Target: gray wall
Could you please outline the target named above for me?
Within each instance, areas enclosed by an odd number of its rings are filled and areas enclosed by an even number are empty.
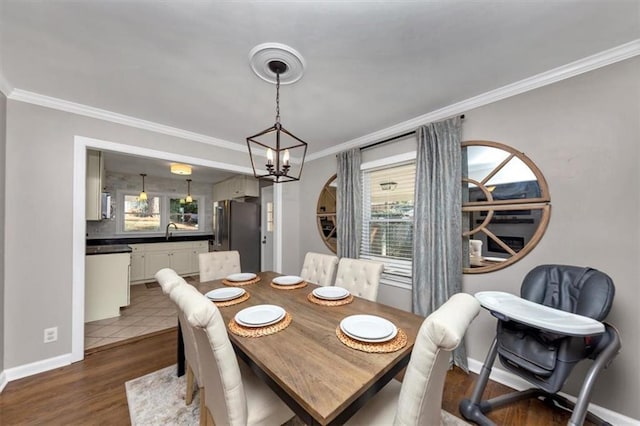
[[[73,152],[74,136],[78,135],[221,162],[251,167],[246,153],[221,149],[203,143],[199,143],[24,103],[9,100],[7,104],[6,173],[6,199],[20,200],[20,208],[6,212],[5,246],[4,353],[4,369],[10,368],[70,353],[71,349],[72,250],[72,228]],[[43,328],[59,326],[59,341],[43,344]]]
[[[537,264],[558,263],[592,266],[608,273],[616,283],[617,295],[608,321],[616,325],[622,336],[623,350],[608,369],[599,378],[592,399],[595,404],[640,420],[640,405],[636,404],[640,391],[640,364],[637,351],[640,347],[638,310],[640,265],[640,228],[637,222],[640,203],[640,123],[640,58],[635,58],[530,92],[467,112],[463,125],[463,140],[494,140],[510,145],[522,151],[536,163],[548,181],[552,203],[551,219],[547,232],[536,248],[521,261],[501,271],[478,275],[464,275],[464,291],[471,293],[486,290],[506,291],[517,294],[524,275]],[[300,190],[300,254],[309,251],[328,252],[321,241],[314,221],[316,202],[324,181],[335,172],[336,162],[333,155],[306,164],[303,186]],[[468,352],[471,358],[482,362],[494,335],[495,320],[483,311],[467,333]],[[406,307],[411,292],[387,287],[381,295],[381,302]],[[391,154],[406,151],[405,144],[388,144],[385,149]],[[578,392],[578,380],[572,379],[565,390],[574,395]],[[590,363],[583,363],[578,371],[583,372]]]
[[[3,241],[0,245],[0,371],[4,370],[4,347],[5,349],[4,338],[5,334],[4,329],[4,311],[5,289],[5,202],[6,148],[6,114],[7,100],[5,95],[0,92],[0,241]]]

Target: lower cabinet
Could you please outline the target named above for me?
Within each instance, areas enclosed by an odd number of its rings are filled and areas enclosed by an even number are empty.
[[[85,257],[85,322],[89,322],[119,316],[121,307],[129,305],[129,275],[130,253],[120,253],[118,254],[109,254],[89,255]]]
[[[169,268],[174,269],[179,275],[186,275],[198,273],[198,254],[208,252],[208,241],[158,243],[148,244],[133,244],[129,246],[132,248],[132,261],[131,282],[140,282],[153,281],[155,273],[162,268]]]

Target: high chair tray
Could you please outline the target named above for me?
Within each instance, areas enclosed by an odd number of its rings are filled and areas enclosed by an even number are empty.
[[[490,311],[501,320],[512,320],[544,330],[565,335],[583,336],[600,334],[604,332],[604,325],[600,322],[591,318],[548,307],[519,297],[509,293],[494,291],[485,291],[474,294],[484,308]]]

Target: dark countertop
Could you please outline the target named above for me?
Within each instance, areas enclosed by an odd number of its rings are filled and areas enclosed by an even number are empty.
[[[133,251],[128,245],[124,244],[112,244],[110,245],[88,246],[86,248],[86,255],[112,254],[129,253]]]
[[[86,242],[87,247],[92,246],[139,244],[148,243],[184,242],[187,241],[199,241],[213,239],[213,234],[200,234],[198,235],[173,235],[167,240],[164,236],[144,237],[113,238],[101,239],[87,239]]]

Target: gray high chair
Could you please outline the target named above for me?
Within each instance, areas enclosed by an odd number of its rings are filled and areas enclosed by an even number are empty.
[[[587,411],[591,392],[597,376],[619,352],[621,345],[617,330],[610,325],[602,322],[608,314],[613,302],[615,287],[609,276],[595,269],[563,265],[541,265],[528,272],[521,287],[521,297],[499,292],[480,292],[475,295],[483,307],[487,309],[498,319],[496,336],[490,348],[471,397],[462,401],[459,406],[461,414],[467,419],[483,426],[495,425],[485,414],[495,409],[526,398],[539,397],[562,408],[574,411],[568,424],[572,426],[583,425],[585,418],[596,424],[609,425],[605,421]],[[497,354],[503,367],[530,382],[535,388],[503,395],[489,400],[481,400]],[[588,358],[594,360],[584,380],[575,404],[558,394],[574,366],[580,361]]]

